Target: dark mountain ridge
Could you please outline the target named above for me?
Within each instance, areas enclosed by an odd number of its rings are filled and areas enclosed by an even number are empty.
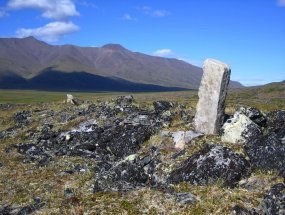
[[[128,91],[135,92],[150,92],[171,91],[175,91],[188,90],[184,88],[172,87],[157,86],[159,85],[144,84],[132,82],[117,78],[110,78],[96,75],[84,72],[73,72],[65,73],[56,71],[51,68],[30,79],[26,79],[19,76],[15,74],[10,74],[2,77],[0,81],[2,89],[11,89],[11,85],[13,89],[31,89],[53,91],[64,91],[68,89],[70,91],[105,91],[128,92]]]
[[[107,84],[112,81],[112,85],[115,89],[117,84],[123,88],[122,83],[134,85],[140,84],[153,86],[154,85],[169,88],[198,89],[202,75],[202,69],[198,67],[177,59],[157,57],[131,51],[118,44],[108,44],[101,47],[80,47],[72,45],[58,45],[54,46],[38,40],[33,37],[22,38],[24,39],[12,38],[0,38],[0,88],[29,88],[40,87],[35,81],[44,84],[44,78],[50,77],[50,71],[45,76],[41,75],[51,68],[58,76],[61,72],[61,86],[67,86],[72,80],[74,89],[81,85],[84,89],[84,85],[75,80],[83,80],[86,82],[85,78],[77,77],[77,79],[71,78],[70,73],[74,76],[76,72],[82,75],[89,74],[94,83],[94,90],[100,90],[95,86],[101,86],[98,82],[100,77],[108,79]],[[241,84],[237,82],[231,82],[230,87],[241,87]],[[48,84],[44,86],[49,86],[51,90],[55,87],[52,83]],[[92,89],[91,82],[88,86]],[[115,81],[119,83],[113,83]]]

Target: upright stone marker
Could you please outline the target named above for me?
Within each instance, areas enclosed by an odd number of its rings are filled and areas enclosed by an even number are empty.
[[[195,121],[195,127],[196,131],[201,132],[207,134],[218,134],[222,126],[224,117],[225,103],[230,76],[231,71],[228,65],[216,60],[212,59],[206,59],[203,66],[203,74],[200,86],[198,95],[199,99],[196,110]]]

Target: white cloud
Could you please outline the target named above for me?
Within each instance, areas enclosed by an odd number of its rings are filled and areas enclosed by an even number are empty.
[[[285,6],[285,0],[278,0],[278,5],[281,6]]]
[[[157,17],[158,18],[167,16],[171,14],[169,11],[162,9],[152,9],[152,8],[147,6],[143,6],[143,7],[138,8],[145,13],[144,14],[154,17]]]
[[[201,67],[202,65],[202,60],[195,59],[191,59],[191,60],[187,58],[183,57],[182,57],[174,52],[173,50],[169,49],[165,48],[167,49],[159,49],[153,52],[152,55],[160,57],[171,58],[175,58],[177,59],[193,65]]]
[[[160,49],[156,50],[154,53],[153,51],[153,55],[161,57],[174,57],[175,55],[175,53],[170,49]]]
[[[151,15],[154,17],[164,17],[170,15],[170,12],[169,12],[165,10],[154,10]]]
[[[16,36],[21,37],[34,36],[45,41],[50,42],[54,42],[58,40],[63,36],[74,32],[79,30],[78,26],[68,20],[68,18],[74,16],[78,16],[79,12],[76,9],[74,2],[76,0],[8,0],[7,7],[11,9],[36,9],[42,11],[42,17],[56,20],[45,25],[41,27],[35,28],[19,28],[16,32]]]
[[[58,40],[58,39],[66,34],[69,34],[75,32],[79,30],[79,27],[74,24],[71,22],[66,22],[56,21],[58,22],[53,22],[49,23],[44,26],[37,28],[22,28],[17,30],[16,32],[17,36],[21,38],[24,37],[33,36],[48,42],[54,42]]]
[[[76,9],[75,4],[71,1],[73,0],[9,0],[8,5],[9,8],[16,9],[20,9],[33,8],[38,9],[43,11],[42,15],[43,17],[58,20],[63,20],[69,18],[67,17],[75,16],[79,15],[79,14]]]
[[[131,16],[130,14],[126,13],[122,16],[123,21],[124,20],[129,21],[136,21],[136,18]]]

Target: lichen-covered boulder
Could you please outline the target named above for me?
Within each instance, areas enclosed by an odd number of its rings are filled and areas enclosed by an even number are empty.
[[[137,187],[142,186],[146,183],[148,179],[148,175],[144,171],[143,167],[140,163],[135,155],[130,155],[123,160],[117,163],[108,170],[106,172],[105,169],[101,170],[99,174],[95,177],[95,181],[93,190],[94,192],[119,191],[124,191],[132,189]]]
[[[248,117],[240,112],[236,112],[233,117],[233,118],[228,119],[224,124],[222,128],[222,136],[221,138],[223,142],[238,143],[245,143],[250,140],[256,138],[261,135],[262,132],[259,126],[255,123]]]
[[[238,181],[247,176],[250,175],[251,170],[249,162],[242,156],[234,152],[229,148],[218,145],[212,145],[208,144],[201,150],[194,154],[181,164],[182,165],[170,173],[168,180],[169,183],[178,183],[184,181],[190,182],[191,184],[200,185],[205,185],[213,183],[219,180],[223,180],[225,186],[234,187]]]
[[[277,132],[281,129],[285,127],[285,111],[283,110],[277,110],[279,111],[274,111],[267,114],[267,123],[268,131],[271,132]]]
[[[258,169],[269,170],[276,170],[280,172],[280,171],[285,170],[285,146],[282,142],[279,136],[274,132],[270,133],[257,139],[255,139],[247,143],[245,149],[248,156],[253,167]]]

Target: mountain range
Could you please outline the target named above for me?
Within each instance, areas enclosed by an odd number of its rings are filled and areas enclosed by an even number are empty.
[[[131,51],[118,44],[108,44],[101,47],[81,47],[73,45],[51,45],[38,40],[33,37],[25,38],[0,38],[0,88],[11,89],[33,89],[56,90],[77,90],[120,91],[160,91],[171,90],[196,89],[199,87],[202,75],[202,69],[198,67],[177,59],[152,56],[141,53]],[[243,87],[239,82],[230,81],[230,87]]]

